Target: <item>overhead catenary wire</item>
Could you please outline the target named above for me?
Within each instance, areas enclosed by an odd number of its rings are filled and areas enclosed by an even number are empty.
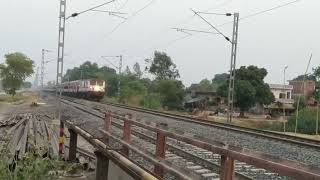
[[[189,32],[187,31],[192,32],[204,33],[211,34],[219,34],[217,33],[208,31],[200,30],[191,29],[179,28],[171,28],[174,29],[180,32]],[[191,32],[190,35],[192,35]]]
[[[100,10],[92,10],[90,11],[102,12],[116,14],[122,14],[123,15],[128,13],[126,13],[114,11]]]
[[[87,12],[91,11],[97,8],[104,6],[113,2],[117,0],[112,0],[107,2],[106,2],[90,8],[77,13],[74,13],[70,15],[70,16],[65,19],[67,19],[78,16],[81,14],[83,14]]]
[[[291,1],[277,6],[275,6],[271,8],[267,9],[251,14],[250,14],[246,16],[241,17],[243,18],[239,18],[239,23],[244,20],[249,19],[249,18],[257,16],[271,11],[281,8],[294,4],[300,1],[303,1],[301,0],[293,0],[295,1]],[[191,35],[187,35],[182,38],[176,39],[169,41],[168,45],[169,44],[172,45],[172,44],[177,42],[181,40],[188,39],[186,38],[193,36]],[[233,21],[228,21],[228,22],[217,25],[216,27],[220,27],[225,25],[233,23]],[[208,11],[204,11],[202,12],[206,12]]]
[[[124,14],[128,14],[126,13],[119,12],[113,11],[99,10],[92,10],[90,11],[102,12],[107,13],[111,16],[113,16],[123,19],[127,20],[126,19],[128,18],[119,15],[117,14],[122,14],[120,15]]]
[[[153,4],[156,0],[152,0],[144,6],[133,13],[132,14],[131,16],[130,16],[126,19],[115,26],[105,37],[109,36],[115,32],[119,27],[130,19],[131,19],[139,14],[139,13],[147,8]]]
[[[192,11],[199,17],[204,21],[216,31],[221,35],[228,41],[231,43],[233,43],[229,40],[231,39],[225,35],[217,28],[213,25],[207,20],[203,17],[197,12],[192,9],[190,10]]]
[[[127,4],[129,0],[125,0],[125,2],[117,9],[119,10],[123,9]]]

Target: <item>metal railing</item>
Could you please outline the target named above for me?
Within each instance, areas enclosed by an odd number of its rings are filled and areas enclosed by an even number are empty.
[[[280,175],[286,176],[298,179],[320,179],[320,169],[315,167],[308,166],[304,164],[297,162],[279,158],[266,154],[228,145],[222,143],[212,144],[177,134],[155,127],[135,121],[131,117],[118,115],[109,111],[110,112],[105,113],[105,121],[104,128],[100,129],[107,139],[115,141],[121,144],[122,148],[121,152],[128,157],[130,151],[137,153],[148,160],[154,163],[154,173],[162,178],[165,171],[172,173],[182,179],[192,179],[179,170],[172,167],[165,161],[166,145],[167,138],[170,138],[190,144],[206,150],[221,156],[220,175],[220,179],[225,180],[229,180],[234,179],[234,175],[235,171],[234,162],[236,160],[247,163],[247,164],[273,172],[277,173]],[[132,128],[134,126],[156,133],[155,154],[151,156],[142,151],[140,148],[131,143]],[[120,138],[112,134],[112,119],[123,120],[123,137]]]

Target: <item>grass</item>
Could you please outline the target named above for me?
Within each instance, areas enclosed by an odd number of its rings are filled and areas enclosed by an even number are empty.
[[[23,95],[20,93],[19,93],[17,94],[14,96],[13,96],[6,94],[1,94],[0,97],[0,102],[6,102],[11,103],[25,100],[29,97]]]
[[[118,103],[118,98],[114,97],[112,97],[104,96],[104,98],[99,102],[104,103],[108,103],[106,102],[113,103]]]

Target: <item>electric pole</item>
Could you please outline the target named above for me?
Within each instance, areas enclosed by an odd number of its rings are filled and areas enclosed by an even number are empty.
[[[232,43],[231,55],[230,74],[229,83],[228,102],[228,113],[227,122],[230,123],[232,122],[233,113],[234,103],[234,92],[235,84],[236,66],[236,61],[237,47],[238,33],[239,17],[239,13],[235,13],[233,14],[234,18],[233,29],[233,34],[231,43]]]
[[[123,58],[122,60],[123,56],[121,55],[117,56],[102,56],[100,57],[108,61],[114,68],[118,70],[118,93],[117,91],[118,97],[118,102],[120,102],[120,96],[121,86],[120,88],[121,84],[121,77],[123,62]],[[107,57],[111,57],[115,58],[113,57],[119,58],[119,65],[117,66],[112,63],[112,62],[107,59]]]
[[[59,30],[58,43],[58,48],[57,67],[56,87],[56,95],[58,102],[58,118],[60,121],[60,125],[59,144],[59,154],[61,155],[63,154],[64,142],[64,124],[61,120],[61,104],[62,86],[63,68],[64,48],[65,31],[66,11],[66,0],[60,0],[60,6],[59,23],[59,27],[58,32]]]
[[[33,86],[35,87],[33,88],[38,88],[39,76],[39,67],[37,67],[35,78]]]
[[[41,69],[41,82],[40,80],[41,84],[41,88],[43,88],[44,84],[44,77],[45,63],[46,63],[45,60],[45,52],[51,52],[49,50],[43,49],[42,50],[42,54]]]
[[[288,68],[288,66],[285,66],[284,69],[284,74],[283,89],[285,98],[284,100],[285,101],[285,99],[288,99],[291,97],[287,97],[286,86],[286,71]],[[285,103],[286,102],[282,102],[283,110],[283,131],[285,134],[286,130],[286,117],[285,119],[286,116]]]
[[[120,102],[120,93],[121,87],[120,89],[121,81],[121,77],[122,63],[122,55],[118,56],[120,58],[119,61],[119,73],[118,88],[118,102]]]

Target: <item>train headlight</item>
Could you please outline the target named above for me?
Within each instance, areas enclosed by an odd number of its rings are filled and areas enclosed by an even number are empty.
[[[93,90],[96,91],[100,91],[100,87],[98,86],[94,86]]]

